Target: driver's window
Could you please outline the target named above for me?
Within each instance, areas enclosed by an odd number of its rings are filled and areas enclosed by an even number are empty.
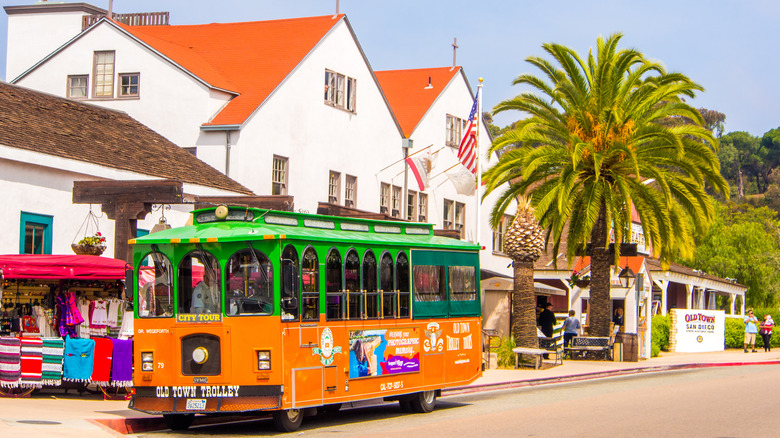
[[[150,317],[168,317],[173,316],[173,271],[171,262],[163,253],[153,252],[145,257],[137,269],[138,275],[138,306],[139,317],[145,318]]]
[[[299,308],[298,304],[299,276],[299,262],[297,252],[292,245],[287,245],[282,253],[281,266],[282,273],[281,278],[281,318],[283,321],[294,320],[298,319]]]
[[[260,251],[248,248],[239,251],[232,255],[228,261],[227,268],[227,283],[228,287],[226,297],[227,314],[232,315],[269,315],[273,313],[273,282],[272,266],[268,257]]]
[[[197,250],[186,255],[179,264],[178,275],[178,313],[205,314],[221,313],[221,278],[219,265],[215,257],[207,251]]]

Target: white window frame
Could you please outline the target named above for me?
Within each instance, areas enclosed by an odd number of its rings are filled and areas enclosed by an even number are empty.
[[[329,171],[328,196],[328,202],[332,204],[340,204],[341,196],[341,172]]]
[[[289,172],[288,167],[289,159],[285,157],[274,155],[272,161],[272,188],[271,195],[288,195],[288,178]]]
[[[357,192],[357,177],[350,175],[346,175],[345,182],[345,206],[347,207],[356,208]]]

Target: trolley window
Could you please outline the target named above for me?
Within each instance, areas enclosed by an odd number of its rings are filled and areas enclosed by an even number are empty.
[[[178,313],[209,314],[221,313],[221,281],[220,268],[216,258],[211,253],[198,249],[187,254],[179,264],[178,275]]]
[[[449,273],[450,301],[468,301],[475,300],[477,295],[476,288],[476,268],[473,266],[449,266]]]
[[[152,252],[143,259],[138,268],[138,315],[143,318],[152,317],[173,317],[174,304],[173,293],[173,271],[171,262],[164,254],[157,252]]]
[[[392,256],[387,252],[382,254],[380,265],[380,280],[381,292],[382,314],[382,318],[393,318],[398,316],[397,311],[397,294],[394,288],[394,266]]]
[[[377,288],[377,263],[376,258],[373,252],[369,250],[364,254],[363,261],[363,280],[365,300],[365,314],[366,318],[379,318],[379,310]]]
[[[345,263],[345,292],[347,296],[346,302],[347,308],[347,314],[349,319],[361,319],[363,316],[363,297],[360,288],[360,261],[357,253],[353,248],[347,252]]]
[[[342,311],[343,307],[342,298],[342,259],[337,249],[331,249],[326,260],[326,293],[327,305],[326,312],[327,319],[343,319]]]
[[[282,253],[281,266],[282,271],[281,282],[281,320],[298,320],[299,271],[299,262],[297,252],[292,245],[287,245]]]
[[[255,249],[248,248],[239,251],[232,255],[228,261],[227,268],[227,277],[228,291],[226,299],[227,310],[229,315],[269,315],[273,313],[273,278],[271,262],[265,254]]]
[[[317,254],[313,247],[309,247],[303,252],[302,265],[302,288],[301,299],[302,305],[301,320],[306,321],[319,320],[319,267]]]

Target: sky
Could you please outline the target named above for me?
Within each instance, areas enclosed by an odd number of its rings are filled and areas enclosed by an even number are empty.
[[[373,70],[387,70],[450,66],[453,61],[453,39],[457,37],[457,64],[461,66],[475,92],[480,77],[484,78],[483,110],[488,110],[525,90],[511,83],[518,76],[526,73],[541,74],[524,60],[530,56],[546,56],[541,44],[553,42],[568,46],[585,56],[599,37],[619,32],[624,35],[620,47],[637,49],[650,59],[661,62],[668,70],[684,74],[705,88],[690,104],[726,114],[725,132],[745,131],[758,137],[780,125],[780,86],[773,84],[780,66],[776,43],[780,40],[780,2],[749,0],[657,0],[652,2],[619,0],[484,0],[480,2],[456,0],[221,0],[113,0],[113,10],[119,13],[169,11],[172,25],[265,20],[334,14],[338,5],[340,13],[345,13]],[[5,56],[7,37],[7,16],[3,13],[0,22],[0,72],[5,72]],[[495,116],[495,123],[503,127],[525,116],[520,112],[506,112]],[[0,0],[2,6],[34,4],[32,0]],[[107,10],[109,0],[83,1]]]

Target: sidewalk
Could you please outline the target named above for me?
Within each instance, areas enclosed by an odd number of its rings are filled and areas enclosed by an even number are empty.
[[[102,396],[69,394],[51,390],[28,398],[0,398],[0,436],[30,436],[75,437],[79,438],[121,436],[127,433],[137,433],[165,428],[160,417],[147,415],[127,409],[127,401],[103,401]],[[445,390],[443,396],[497,389],[567,382],[612,376],[690,368],[716,366],[732,366],[770,364],[780,364],[780,351],[767,353],[763,352],[745,354],[742,350],[729,350],[724,352],[708,353],[665,353],[660,357],[638,362],[622,362],[567,360],[561,365],[546,369],[489,370],[479,379],[467,386]]]

